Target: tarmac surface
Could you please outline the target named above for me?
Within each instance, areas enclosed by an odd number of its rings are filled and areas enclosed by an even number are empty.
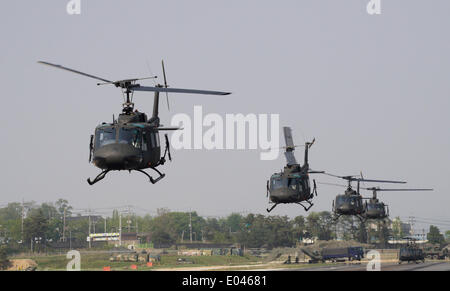
[[[404,263],[400,264],[396,263],[387,263],[381,264],[381,271],[450,271],[450,262],[429,261],[424,263]],[[283,271],[367,271],[367,266],[363,263],[359,264],[344,265],[326,266],[301,268],[277,269]]]

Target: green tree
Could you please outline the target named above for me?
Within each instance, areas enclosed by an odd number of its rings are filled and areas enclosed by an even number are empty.
[[[48,222],[41,208],[33,210],[29,216],[24,221],[24,237],[26,242],[32,242],[34,243],[38,241],[40,243],[34,249],[40,250],[45,243],[46,245],[46,234],[48,230]]]
[[[0,270],[4,270],[8,268],[10,264],[9,260],[8,260],[6,247],[2,246],[1,248],[0,246]]]
[[[396,217],[392,222],[392,232],[393,238],[399,240],[397,239],[401,239],[405,236],[404,235],[401,225],[402,225],[402,222],[399,217]]]
[[[65,212],[66,217],[71,216],[71,210],[73,210],[73,207],[69,205],[69,204],[68,200],[62,199],[58,199],[58,201],[54,204],[56,204],[57,210],[59,213],[60,217],[63,217]]]
[[[450,241],[450,230],[449,230],[445,232],[445,236],[447,241]]]
[[[440,232],[439,228],[435,226],[431,225],[430,226],[429,232],[427,235],[427,240],[431,243],[436,244],[440,244],[444,243],[445,240],[443,235]]]

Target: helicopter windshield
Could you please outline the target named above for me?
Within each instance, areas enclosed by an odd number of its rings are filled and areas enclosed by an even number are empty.
[[[353,204],[351,205],[359,204],[357,198],[355,197],[351,197],[344,195],[342,196],[338,196],[336,200],[337,204]]]
[[[284,188],[288,186],[288,180],[286,179],[279,178],[277,179],[273,179],[272,182],[272,189],[277,189]]]
[[[109,144],[115,143],[116,137],[116,132],[115,128],[99,128],[101,129],[97,129],[96,133],[95,142],[95,146],[96,148]]]
[[[376,203],[377,204],[370,203],[368,204],[367,205],[367,209],[370,210],[384,210],[384,206],[380,204]]]
[[[129,144],[137,148],[141,148],[141,133],[139,129],[133,128],[120,128],[119,130],[119,134],[118,143],[125,144]]]

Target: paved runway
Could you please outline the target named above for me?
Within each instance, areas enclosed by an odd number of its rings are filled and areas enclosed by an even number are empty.
[[[450,262],[429,261],[431,262],[419,263],[420,264],[411,263],[404,263],[400,265],[396,263],[389,263],[381,264],[381,271],[450,271]],[[343,264],[341,265],[330,266],[312,267],[295,269],[283,269],[283,271],[366,271],[366,264],[357,264],[347,265]]]

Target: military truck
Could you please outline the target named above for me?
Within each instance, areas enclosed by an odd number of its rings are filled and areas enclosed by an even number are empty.
[[[161,260],[160,255],[155,255],[147,253],[144,249],[140,252],[130,252],[119,254],[113,255],[110,257],[110,261],[113,262],[143,262],[141,263],[154,262],[152,263],[158,262]]]
[[[419,263],[420,261],[425,262],[425,256],[423,250],[414,245],[406,245],[408,246],[401,247],[399,251],[399,259],[398,263],[400,264],[403,262],[408,262],[408,263],[412,262]]]
[[[429,259],[438,260],[444,260],[449,257],[449,246],[445,247],[435,244],[433,245],[426,245],[424,248],[424,254],[425,258]]]
[[[320,251],[322,252],[315,251],[311,252],[306,249],[302,248],[301,250],[307,255],[311,258],[310,263],[313,263],[329,261],[335,262],[342,261],[352,261],[356,260],[361,261],[362,258],[364,258],[364,251],[362,247],[347,247],[345,248],[325,248]]]

